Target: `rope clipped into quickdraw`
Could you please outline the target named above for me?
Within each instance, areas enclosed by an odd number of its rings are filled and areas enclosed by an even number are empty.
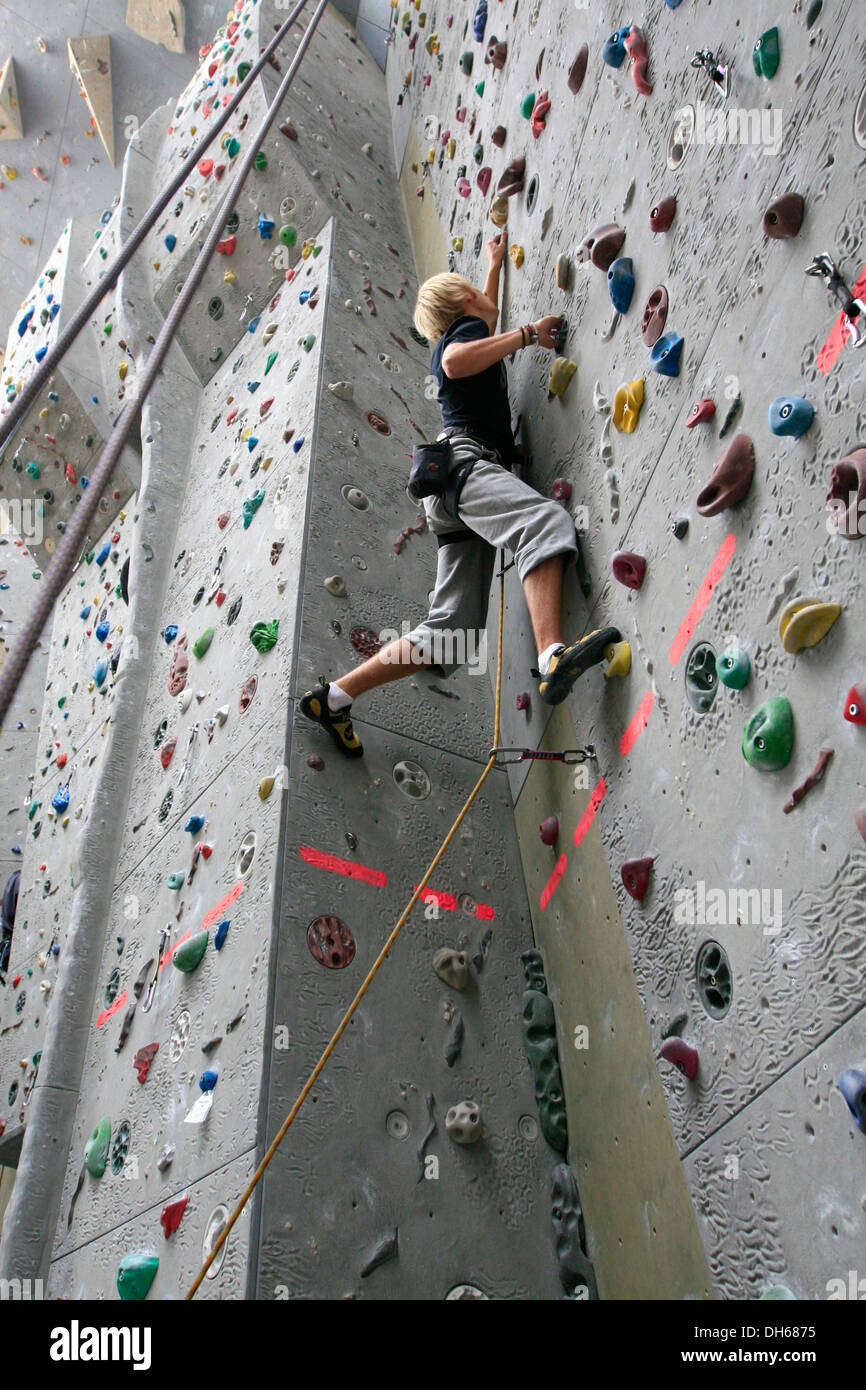
[[[555,751],[536,750],[525,748],[495,747],[490,750],[489,756],[501,766],[514,764],[529,760],[559,761],[565,764],[579,764],[595,759],[595,748],[590,744],[584,749],[571,749]],[[516,757],[502,757],[506,754],[516,754]]]
[[[316,1081],[320,1075],[390,951],[423,891],[496,762],[491,753],[479,778],[446,836],[343,1016],[271,1144],[266,1152],[199,1272],[185,1296],[185,1301],[192,1299],[229,1234],[263,1175]],[[507,567],[503,563],[498,573],[500,585],[496,688],[494,710],[494,743],[498,740],[500,729],[504,603],[504,578]]]

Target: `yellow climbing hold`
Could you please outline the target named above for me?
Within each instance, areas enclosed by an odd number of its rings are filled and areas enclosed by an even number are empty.
[[[435,161],[436,153],[435,145],[431,144],[428,148],[426,163],[431,166]]]
[[[790,653],[795,653],[805,647],[811,647],[820,642],[841,614],[841,607],[838,603],[825,602],[811,598],[794,599],[784,606],[779,619],[779,633],[784,649]]]
[[[446,154],[449,159],[453,159],[456,151],[456,140],[454,137],[450,137],[447,142],[445,149],[446,149]]]
[[[631,433],[636,427],[644,398],[644,382],[641,378],[630,382],[622,384],[616,391],[614,398],[612,410],[612,419],[617,431]]]
[[[0,165],[2,171],[3,177],[11,181],[17,178],[18,174],[16,167],[4,165]]]
[[[509,254],[510,258],[516,269],[523,265],[524,259],[524,249],[520,244],[515,244],[510,247]]]
[[[24,234],[19,234],[19,242],[24,245],[28,246],[32,245],[32,241],[30,237]]]
[[[557,357],[551,368],[549,378],[549,392],[551,396],[563,396],[572,378],[577,370],[577,364],[572,360],[562,357]]]
[[[128,372],[128,363],[124,361],[119,364],[118,373],[121,381],[125,380]]]
[[[272,775],[259,781],[258,793],[261,800],[266,800],[270,795],[273,789],[275,783],[275,779]]]
[[[605,650],[605,659],[607,663],[604,670],[604,676],[608,678],[616,676],[624,676],[629,674],[631,667],[631,650],[627,639],[619,642],[610,644]]]
[[[224,283],[232,283],[236,281],[236,277],[235,273],[231,270],[226,270],[224,273]]]
[[[491,219],[497,227],[502,227],[507,223],[509,203],[507,198],[499,197],[494,200],[491,206],[489,215]]]
[[[452,249],[457,252],[463,251],[463,236],[456,236],[452,238]]]

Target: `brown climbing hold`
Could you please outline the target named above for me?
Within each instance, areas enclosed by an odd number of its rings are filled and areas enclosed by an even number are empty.
[[[178,643],[173,654],[168,681],[168,691],[173,696],[181,695],[186,685],[189,660],[185,649],[186,637],[178,638]]]
[[[492,65],[495,70],[499,71],[504,67],[507,56],[507,44],[497,40],[495,36],[492,36],[488,44],[485,57],[485,63]]]
[[[648,890],[650,872],[654,863],[654,857],[645,857],[638,859],[625,861],[621,867],[621,877],[626,890],[635,900],[642,902]]]
[[[323,771],[325,767],[324,761],[319,754],[312,753],[308,755],[306,760],[309,767],[315,771]]]
[[[585,78],[589,53],[588,45],[584,44],[579,50],[568,72],[567,82],[570,92],[575,95],[579,92]]]
[[[828,526],[844,539],[853,540],[861,538],[866,532],[866,448],[856,448],[834,466],[831,475],[831,486],[826,498],[828,514]]]
[[[242,690],[239,701],[239,708],[240,712],[245,712],[251,704],[257,689],[257,678],[254,674],[246,682]]]
[[[153,1042],[142,1047],[134,1054],[133,1065],[136,1070],[139,1083],[143,1085],[147,1079],[149,1071],[155,1056],[159,1048],[159,1042]]]
[[[559,824],[557,816],[549,816],[543,821],[539,827],[539,832],[542,843],[548,846],[554,846],[557,842],[559,834]]]
[[[307,943],[312,955],[320,964],[329,969],[342,969],[349,965],[355,956],[356,946],[352,932],[345,922],[335,916],[328,915],[318,917],[311,922],[307,930]]]
[[[625,586],[635,590],[640,589],[644,580],[646,571],[646,559],[635,552],[618,551],[612,557],[611,566],[614,577]]]
[[[668,292],[664,286],[657,286],[650,295],[643,310],[641,330],[643,343],[649,347],[653,347],[664,330],[667,318],[669,303]]]
[[[784,805],[783,810],[785,814],[790,813],[804,798],[815,785],[823,779],[827,766],[834,755],[834,748],[822,748],[814,769],[798,787],[794,789],[789,799]]]
[[[501,227],[507,223],[509,207],[508,200],[503,197],[498,197],[493,200],[489,214],[490,219],[496,226]]]
[[[501,176],[497,185],[497,191],[500,196],[507,198],[522,191],[524,187],[524,178],[526,162],[524,157],[518,157],[510,162]]]
[[[555,268],[555,275],[557,287],[563,290],[568,290],[570,278],[571,265],[569,257],[563,254],[557,257]]]
[[[693,406],[686,422],[686,428],[692,428],[696,425],[707,421],[713,417],[715,413],[715,405],[712,398],[703,398]]]
[[[531,699],[528,692],[522,692],[517,694],[516,699],[516,709],[520,712],[531,712]]]
[[[762,225],[765,236],[772,239],[784,239],[794,237],[799,233],[803,220],[805,203],[801,194],[790,192],[771,202],[764,215]]]
[[[589,257],[593,265],[606,272],[616,257],[625,239],[625,232],[615,224],[605,224],[593,230],[582,242],[581,248]]]
[[[656,234],[668,231],[674,219],[677,205],[677,200],[675,196],[669,196],[650,210],[649,218],[651,230]]]
[[[743,433],[736,436],[717,462],[707,484],[697,498],[697,510],[702,516],[711,517],[741,501],[749,492],[753,479],[755,464],[755,455],[753,441]]]
[[[492,142],[496,147],[500,148],[504,147],[507,133],[505,127],[498,125],[493,131],[491,137]]]

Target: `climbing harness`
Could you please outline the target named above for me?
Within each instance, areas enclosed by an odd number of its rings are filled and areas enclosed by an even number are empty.
[[[855,299],[832,259],[827,253],[821,253],[815,256],[805,271],[805,275],[822,278],[831,293],[842,305],[846,328],[850,331],[853,347],[862,347],[866,341],[866,302],[861,299]]]
[[[559,761],[565,764],[579,764],[596,758],[595,748],[590,744],[584,749],[568,749],[560,751],[544,751],[525,748],[495,747],[490,750],[489,757],[501,766],[514,764],[529,760]],[[503,754],[515,754],[518,756],[502,757]]]
[[[192,1299],[269,1164],[359,1006],[451,842],[488,776],[496,764],[493,749],[480,776],[394,927],[390,933],[280,1128],[262,1159],[186,1295],[185,1300]],[[494,745],[498,740],[500,729],[504,605],[504,578],[510,564],[506,566],[504,553],[500,552],[501,563],[497,575],[500,581],[496,687],[494,707]],[[565,754],[547,755],[542,756],[564,758]],[[580,752],[584,750],[566,750],[570,752]]]
[[[697,51],[690,64],[691,68],[703,69],[724,98],[727,98],[729,91],[729,65],[719,64],[711,50],[705,49]]]

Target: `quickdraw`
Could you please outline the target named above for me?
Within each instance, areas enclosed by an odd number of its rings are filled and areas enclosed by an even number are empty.
[[[545,751],[539,750],[502,747],[493,747],[487,756],[502,765],[516,764],[528,760],[558,761],[567,764],[576,764],[595,759],[595,748],[590,745],[583,749],[571,749],[560,751]],[[516,754],[519,756],[502,758],[501,754]]]
[[[815,256],[805,271],[805,275],[818,277],[822,279],[833,297],[841,304],[845,320],[845,324],[851,335],[853,347],[862,347],[866,341],[866,303],[862,300],[856,299],[842,277],[831,257],[826,252]]]

